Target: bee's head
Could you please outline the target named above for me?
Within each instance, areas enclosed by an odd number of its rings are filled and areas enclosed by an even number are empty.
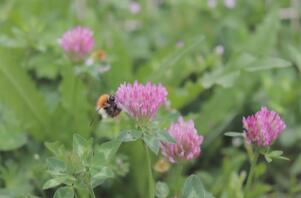
[[[115,102],[115,96],[114,95],[110,95],[109,100],[108,98],[109,102]]]

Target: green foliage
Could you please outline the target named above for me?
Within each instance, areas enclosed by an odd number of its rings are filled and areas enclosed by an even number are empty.
[[[160,141],[157,137],[157,136],[145,134],[143,137],[143,140],[148,147],[149,147],[151,151],[155,153],[157,155],[158,155],[160,148]]]
[[[156,185],[156,197],[160,198],[164,198],[168,197],[169,193],[169,188],[167,184],[163,182],[157,182]]]
[[[72,188],[70,187],[61,187],[57,189],[54,195],[54,198],[73,198],[74,196],[74,192]]]
[[[157,155],[160,149],[160,142],[176,143],[174,138],[172,136],[171,137],[167,131],[159,128],[161,126],[157,126],[157,124],[155,124],[150,128],[139,130],[134,129],[130,130],[122,131],[121,132],[118,139],[122,142],[127,142],[136,141],[140,139],[140,138],[143,139],[144,143]]]
[[[86,187],[94,189],[93,188],[100,185],[108,179],[115,177],[112,161],[119,147],[121,142],[113,140],[102,144],[93,150],[92,147],[92,141],[84,138],[77,134],[74,134],[73,139],[73,148],[72,152],[65,149],[58,142],[50,143],[46,143],[46,147],[54,154],[54,157],[47,160],[48,167],[49,171],[48,172],[53,177],[44,183],[43,189],[53,188],[63,184],[68,187],[61,187],[56,190],[55,197],[69,196],[73,197],[74,189]]]
[[[146,156],[143,147],[145,143],[151,151],[151,167],[160,159],[160,142],[176,143],[165,130],[181,115],[193,119],[198,132],[205,137],[200,158],[183,165],[183,174],[178,177],[173,164],[165,174],[153,170],[157,197],[175,197],[176,178],[183,182],[190,174],[198,174],[187,178],[182,194],[188,197],[212,197],[206,190],[216,197],[229,198],[245,198],[244,191],[249,169],[247,154],[242,152],[243,138],[241,118],[255,112],[263,105],[278,112],[285,121],[287,128],[273,144],[271,150],[262,151],[256,167],[252,192],[248,193],[248,198],[267,197],[301,197],[301,188],[299,180],[301,160],[300,153],[301,128],[300,121],[301,111],[300,92],[301,51],[300,16],[297,1],[267,1],[257,0],[249,1],[237,0],[234,8],[227,7],[224,1],[217,1],[216,7],[211,8],[206,0],[170,0],[164,1],[146,0],[136,1],[140,6],[140,12],[134,13],[130,10],[133,1],[83,0],[47,1],[31,0],[1,0],[0,5],[0,157],[0,197],[88,197],[89,192],[84,191],[88,184],[102,197],[145,197],[147,186]],[[95,103],[100,94],[113,94],[121,83],[132,81],[162,83],[168,90],[168,101],[148,128],[136,130],[134,122],[123,113],[117,118],[99,121],[95,109]],[[75,63],[70,61],[56,41],[64,32],[77,25],[89,27],[94,33],[95,45],[92,53],[99,49],[105,50],[106,61],[97,61],[88,67],[84,61]],[[95,118],[94,126],[89,124]]]
[[[22,130],[20,126],[20,124],[16,118],[13,111],[11,111],[3,105],[0,105],[1,114],[0,115],[0,150],[3,151],[8,151],[20,148],[21,147],[26,144],[27,140],[27,136],[26,135]]]
[[[88,136],[90,129],[89,125],[90,121],[89,116],[88,118],[89,106],[85,87],[75,72],[69,65],[64,68],[62,68],[62,73],[63,79],[60,85],[60,92],[61,96],[60,101],[52,115],[51,121],[53,132],[61,139],[65,140],[70,138],[70,134],[75,133],[79,133],[84,136]],[[64,129],[70,132],[65,132],[61,131],[63,129]],[[60,115],[64,114],[64,116]]]
[[[183,186],[181,197],[184,198],[213,198],[213,196],[209,193],[206,191],[200,178],[196,175],[192,175],[188,177],[184,184],[184,188]]]
[[[0,63],[0,81],[1,97],[2,101],[9,105],[13,109],[14,109],[19,119],[23,124],[24,130],[28,130],[35,138],[42,140],[46,138],[49,134],[47,124],[49,117],[48,111],[46,106],[41,96],[36,89],[33,83],[22,68],[18,67],[15,62],[6,59],[2,59]]]
[[[152,131],[149,133],[147,133],[143,134],[143,140],[148,147],[157,155],[160,149],[160,142],[176,143],[174,138],[170,136],[168,132],[164,130],[160,129],[154,129],[154,131]]]
[[[3,126],[0,126],[0,138],[1,136],[0,145],[0,150],[3,151],[7,151],[16,149],[24,145],[27,141],[27,137],[22,133],[13,131],[10,129]]]
[[[246,177],[245,172],[240,173],[240,175],[234,172],[232,172],[229,179],[229,183],[225,184],[225,189],[223,192],[222,196],[227,197],[243,198],[244,196],[243,189],[243,185],[245,178]]]
[[[42,190],[42,183],[38,182],[45,180],[45,168],[46,168],[44,164],[45,162],[43,157],[37,154],[28,158],[23,158],[19,157],[18,161],[13,159],[7,160],[1,165],[0,170],[1,185],[0,190],[0,197],[21,197],[26,195],[30,198],[35,187]],[[18,151],[20,156],[24,155],[26,153]]]
[[[283,156],[282,157],[283,151],[275,150],[274,151],[270,151],[266,153],[264,153],[264,156],[266,160],[268,163],[272,162],[273,159],[276,159],[289,160],[289,159]]]
[[[142,137],[142,131],[138,130],[130,130],[126,131],[122,131],[120,135],[120,139],[122,142],[126,142],[135,141]]]
[[[244,137],[244,133],[238,132],[227,132],[223,135],[227,136],[234,137]]]

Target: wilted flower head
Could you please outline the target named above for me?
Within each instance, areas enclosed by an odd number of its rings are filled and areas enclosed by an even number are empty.
[[[176,144],[162,142],[161,145],[162,155],[172,163],[174,163],[181,160],[191,160],[196,158],[200,155],[201,151],[201,145],[203,142],[203,136],[198,135],[196,128],[195,130],[194,122],[191,120],[185,122],[183,118],[179,117],[177,122],[172,124],[171,125],[168,130],[169,134],[176,140]]]
[[[99,63],[105,61],[107,56],[105,51],[101,49],[100,49],[98,50],[97,50],[92,53],[91,54],[87,60],[86,58],[85,64],[88,66],[90,66],[96,63]]]
[[[63,36],[59,39],[59,43],[61,47],[70,58],[75,61],[81,60],[87,56],[91,51],[94,45],[94,40],[92,31],[90,29],[83,27],[78,26],[65,32]]]
[[[120,86],[116,92],[116,101],[119,106],[132,117],[137,120],[148,120],[154,118],[158,110],[161,105],[165,104],[167,95],[168,94],[164,86],[160,85],[162,84],[155,85],[150,82],[144,85],[139,83],[136,81],[133,83],[135,84],[125,83]]]
[[[162,158],[156,162],[154,166],[154,170],[160,173],[162,173],[167,172],[170,168],[170,163],[163,158]]]
[[[260,111],[259,111],[254,115],[249,116],[245,118],[244,116],[243,121],[243,125],[245,129],[245,132],[247,140],[251,143],[255,143],[260,146],[269,146],[282,132],[285,128],[286,126],[284,122],[281,118],[276,112],[270,111],[265,107],[262,107]]]

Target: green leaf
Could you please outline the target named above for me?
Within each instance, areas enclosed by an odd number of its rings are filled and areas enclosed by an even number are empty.
[[[274,57],[276,58],[267,58],[259,60],[254,62],[249,66],[245,68],[246,71],[253,72],[263,70],[267,70],[275,68],[284,68],[292,66],[291,62],[289,62],[286,60],[279,58],[278,58]]]
[[[268,163],[272,162],[273,159],[276,159],[289,160],[289,159],[283,156],[282,157],[283,151],[277,150],[274,151],[272,151],[268,153],[264,153],[264,156],[266,160]]]
[[[160,182],[160,181],[156,183],[156,196],[159,198],[164,198],[168,197],[169,193],[169,188],[167,184],[163,182]]]
[[[206,198],[206,192],[204,188],[203,184],[200,178],[196,175],[192,175],[188,177],[185,182],[184,185],[181,196],[181,198]]]
[[[42,78],[55,79],[55,77],[57,77],[60,65],[60,64],[57,58],[59,58],[58,57],[51,53],[47,52],[41,52],[31,57],[26,66],[26,68],[33,70],[35,70],[36,74],[39,78]]]
[[[255,54],[259,56],[264,56],[269,54],[272,53],[276,46],[277,42],[278,34],[281,26],[280,25],[280,18],[276,15],[278,15],[278,9],[272,9],[265,17],[263,21],[256,27],[256,32],[252,34],[251,38],[247,40],[247,43],[243,46],[246,46],[247,50],[251,52],[253,54]]]
[[[88,102],[87,95],[87,91],[84,85],[78,77],[75,72],[75,68],[68,65],[62,68],[62,80],[59,89],[61,97],[60,102],[56,109],[52,115],[51,120],[53,126],[57,131],[61,131],[63,129],[69,133],[59,133],[55,135],[56,139],[61,138],[59,139],[67,140],[70,138],[70,132],[75,132],[79,134],[84,137],[88,137],[91,130],[89,126],[90,122],[90,118],[88,117],[90,108],[94,108],[92,104]]]
[[[203,86],[207,89],[211,87],[216,84],[220,85],[226,88],[231,87],[240,74],[240,72],[235,70],[227,71],[223,68],[218,68],[211,72],[206,73],[203,77],[201,81]]]
[[[111,49],[115,54],[119,54],[118,58],[114,58],[113,62],[112,60],[112,65],[124,65],[121,67],[112,67],[110,71],[104,75],[105,81],[106,82],[111,82],[111,86],[114,87],[118,87],[119,84],[122,83],[127,80],[131,79],[132,73],[131,74],[132,64],[131,59],[129,53],[128,46],[126,42],[127,41],[126,37],[128,37],[124,34],[120,34],[120,29],[118,28],[112,28],[111,30],[110,36],[113,42],[112,48]],[[120,78],[120,74],[122,74],[123,78]]]
[[[85,139],[79,135],[78,134],[74,134],[73,137],[73,152],[77,154],[80,158],[84,157],[84,155],[87,155],[91,153],[92,151],[91,145],[92,145],[91,141],[89,141]]]
[[[277,157],[282,155],[283,153],[283,151],[277,150],[273,151],[272,151],[267,154],[271,157]]]
[[[97,171],[92,171],[92,174],[91,183],[93,187],[93,188],[97,186],[102,184],[106,179],[112,178],[114,177],[114,173],[111,168],[107,167],[102,167],[101,169],[96,172]]]
[[[272,162],[272,158],[267,155],[264,155],[265,159],[268,163]]]
[[[149,134],[144,134],[143,139],[146,145],[157,155],[160,149],[160,141],[156,135],[157,134],[147,135]]]
[[[235,137],[244,137],[244,133],[238,132],[227,132],[223,134],[226,136]]]
[[[277,156],[279,157],[275,157],[273,158],[277,159],[288,160],[286,161],[291,160],[289,158],[282,156]]]
[[[296,64],[300,72],[301,70],[301,51],[292,45],[290,45],[289,47],[288,45],[289,56],[291,57],[292,61],[294,61]]]
[[[102,144],[101,145],[97,150],[99,153],[103,153],[105,158],[103,159],[107,161],[111,159],[112,159],[117,152],[121,144],[121,142],[117,139],[113,139],[115,140],[112,140],[108,142],[106,142]]]
[[[139,140],[137,139],[141,138],[142,134],[142,132],[137,130],[131,129],[133,130],[122,131],[119,137],[122,142],[129,142]]]
[[[74,191],[72,187],[61,187],[57,189],[54,195],[54,198],[74,198]]]
[[[170,100],[173,107],[177,109],[179,109],[186,105],[186,104],[191,102],[195,100],[195,99],[204,89],[204,87],[200,79],[197,82],[187,81],[184,86],[185,87],[168,87],[169,97]]]
[[[187,56],[193,52],[197,51],[198,48],[199,50],[201,45],[204,41],[206,36],[200,35],[195,38],[191,39],[191,40],[185,47],[181,49],[177,49],[172,53],[168,56],[159,62],[155,59],[153,60],[156,60],[152,62],[150,67],[153,68],[153,72],[149,73],[149,71],[147,74],[149,79],[153,80],[151,81],[156,81],[160,80],[161,81],[166,79],[167,77],[166,72],[172,72],[175,70],[173,70],[176,66],[179,61],[183,60],[183,58]],[[180,70],[176,70],[175,72],[177,72]]]
[[[175,144],[176,142],[176,140],[167,132],[169,131],[164,130],[160,130],[158,131],[157,132],[157,136],[160,141],[171,143]]]
[[[7,151],[16,149],[22,146],[27,143],[27,138],[25,134],[21,132],[17,131],[13,131],[15,130],[19,130],[14,128],[16,127],[11,127],[3,125],[0,125],[0,151]]]
[[[71,183],[77,180],[74,177],[70,176],[61,176],[59,177],[53,178],[49,180],[43,185],[43,189],[47,189],[55,187],[61,184],[73,184]]]
[[[64,162],[55,158],[48,158],[46,162],[49,170],[50,174],[57,176],[60,175],[65,174],[65,173],[67,170],[67,168]]]
[[[45,142],[45,145],[48,150],[53,154],[58,157],[58,156],[62,156],[65,150],[64,146],[61,143],[57,142]]]
[[[0,61],[0,94],[1,100],[7,104],[13,109],[26,130],[35,138],[40,139],[45,139],[49,134],[49,126],[48,122],[49,118],[48,109],[43,100],[42,96],[38,92],[35,87],[33,83],[27,75],[25,71],[18,65],[12,61],[8,61],[4,52]],[[7,56],[11,56],[8,53]]]

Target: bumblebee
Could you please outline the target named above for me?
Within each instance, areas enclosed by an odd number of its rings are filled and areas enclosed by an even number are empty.
[[[102,118],[106,118],[111,117],[111,118],[115,117],[120,114],[121,110],[121,108],[119,108],[115,101],[115,96],[113,95],[103,94],[105,95],[102,95],[98,98],[96,106],[96,111]]]

